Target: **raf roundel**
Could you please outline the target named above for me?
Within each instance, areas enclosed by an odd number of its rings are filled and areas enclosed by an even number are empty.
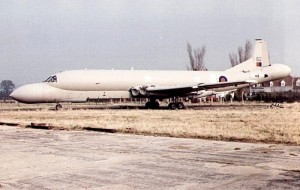
[[[220,76],[219,78],[219,82],[227,82],[227,78],[224,76]]]

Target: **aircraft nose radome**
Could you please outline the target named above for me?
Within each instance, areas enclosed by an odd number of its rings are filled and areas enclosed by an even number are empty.
[[[21,88],[18,88],[12,92],[9,96],[10,97],[15,100],[20,101],[18,100],[22,99],[22,90],[19,89]]]
[[[9,96],[10,98],[11,96],[11,98],[16,100],[18,96],[16,92],[16,90],[14,90]]]
[[[20,87],[13,91],[10,95],[11,98],[20,102],[27,103],[36,103],[42,101],[43,97],[43,85],[41,84],[28,84],[30,85],[25,85]]]

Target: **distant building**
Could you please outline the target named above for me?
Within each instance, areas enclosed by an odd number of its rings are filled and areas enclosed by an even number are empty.
[[[273,81],[271,81],[255,85],[251,87],[250,88],[250,94],[256,93],[259,92],[266,92],[270,93],[275,92],[286,92],[291,91],[300,92],[300,77],[293,77],[290,75],[286,77],[285,78]]]
[[[293,81],[293,90],[297,92],[300,92],[300,77],[295,77]]]

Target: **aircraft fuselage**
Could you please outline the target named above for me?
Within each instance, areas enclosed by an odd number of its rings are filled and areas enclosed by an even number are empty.
[[[201,84],[215,83],[222,82],[222,76],[226,78],[227,82],[233,81],[250,80],[255,80],[259,83],[284,77],[291,71],[287,66],[279,64],[275,64],[270,67],[268,67],[249,72],[244,72],[208,71],[157,71],[135,70],[77,70],[61,72],[51,76],[48,81],[40,83],[24,85],[16,90],[10,96],[21,102],[27,103],[60,102],[84,102],[90,99],[113,98],[133,98],[132,93],[130,93],[130,89],[137,86],[153,86],[157,87],[161,86],[168,87],[187,86]],[[212,89],[210,90],[218,92],[223,91],[227,91],[248,86],[246,83],[238,86],[232,86],[221,88]],[[164,96],[160,98],[168,98],[168,95]]]

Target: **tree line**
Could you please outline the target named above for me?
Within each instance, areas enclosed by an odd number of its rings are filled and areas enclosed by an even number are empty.
[[[190,65],[188,67],[187,65],[187,70],[198,71],[206,71],[207,69],[205,65],[204,59],[206,51],[206,47],[204,46],[203,46],[200,48],[193,49],[190,43],[188,41],[187,46],[187,50],[190,61]],[[232,67],[233,67],[251,58],[252,48],[252,43],[248,40],[247,40],[244,46],[239,46],[237,50],[237,53],[233,52],[229,53],[229,59]]]
[[[190,43],[187,43],[187,51],[190,62],[190,66],[187,66],[187,70],[194,71],[206,71],[207,69],[204,59],[206,52],[206,48],[207,47],[203,46],[200,48],[193,49]],[[229,60],[232,67],[233,67],[251,58],[252,49],[252,45],[250,41],[248,39],[243,46],[239,46],[236,53],[234,52],[229,53]],[[299,93],[293,94],[293,97],[289,97],[285,96],[286,94],[273,97],[265,93],[263,94],[256,94],[254,99],[253,97],[252,100],[273,101],[285,99],[288,99],[289,101],[297,99],[298,101]],[[10,94],[14,90],[15,86],[15,85],[12,80],[2,80],[0,86],[0,98],[3,99],[8,99]],[[242,93],[245,89],[238,89],[235,93],[235,98],[239,99],[240,101]]]
[[[3,99],[8,99],[9,97],[9,96],[14,89],[15,87],[15,85],[12,80],[2,80],[0,84],[0,98]]]
[[[298,91],[290,91],[292,90],[285,92],[271,92],[273,93],[265,92],[260,92],[254,93],[250,98],[249,96],[248,100],[253,101],[262,102],[275,103],[281,103],[286,102],[290,103],[298,101],[299,103],[300,99],[300,92]]]
[[[206,47],[204,46],[200,47],[202,48],[193,49],[189,42],[188,44],[187,42],[187,50],[190,61],[190,66],[187,66],[187,70],[198,71],[206,71],[207,69],[205,65],[204,58],[206,51]],[[252,49],[252,45],[250,41],[248,40],[247,40],[244,46],[239,46],[237,50],[237,53],[233,52],[229,53],[229,59],[232,67],[233,67],[251,58]],[[245,88],[240,88],[242,89],[238,89],[235,93],[235,97],[239,100],[243,99],[242,98],[242,95],[245,90]]]
[[[274,102],[281,102],[279,103],[286,102],[291,102],[300,101],[300,93],[299,91],[277,92],[271,92],[273,93],[265,92],[261,92],[255,93],[250,97],[246,97],[246,94],[242,92],[248,91],[247,90],[247,88],[242,88],[235,91],[235,94],[234,99],[238,101],[241,101],[242,99],[246,99],[250,101]],[[205,46],[200,47],[202,48],[193,49],[189,42],[188,44],[187,42],[187,50],[190,61],[190,66],[187,67],[187,70],[200,71],[207,70],[206,66],[205,65],[204,58],[206,51],[206,50]],[[251,58],[252,49],[252,45],[250,41],[248,39],[243,46],[239,46],[236,53],[234,52],[229,53],[229,58],[231,66],[233,67]],[[243,98],[241,97],[244,96]]]

